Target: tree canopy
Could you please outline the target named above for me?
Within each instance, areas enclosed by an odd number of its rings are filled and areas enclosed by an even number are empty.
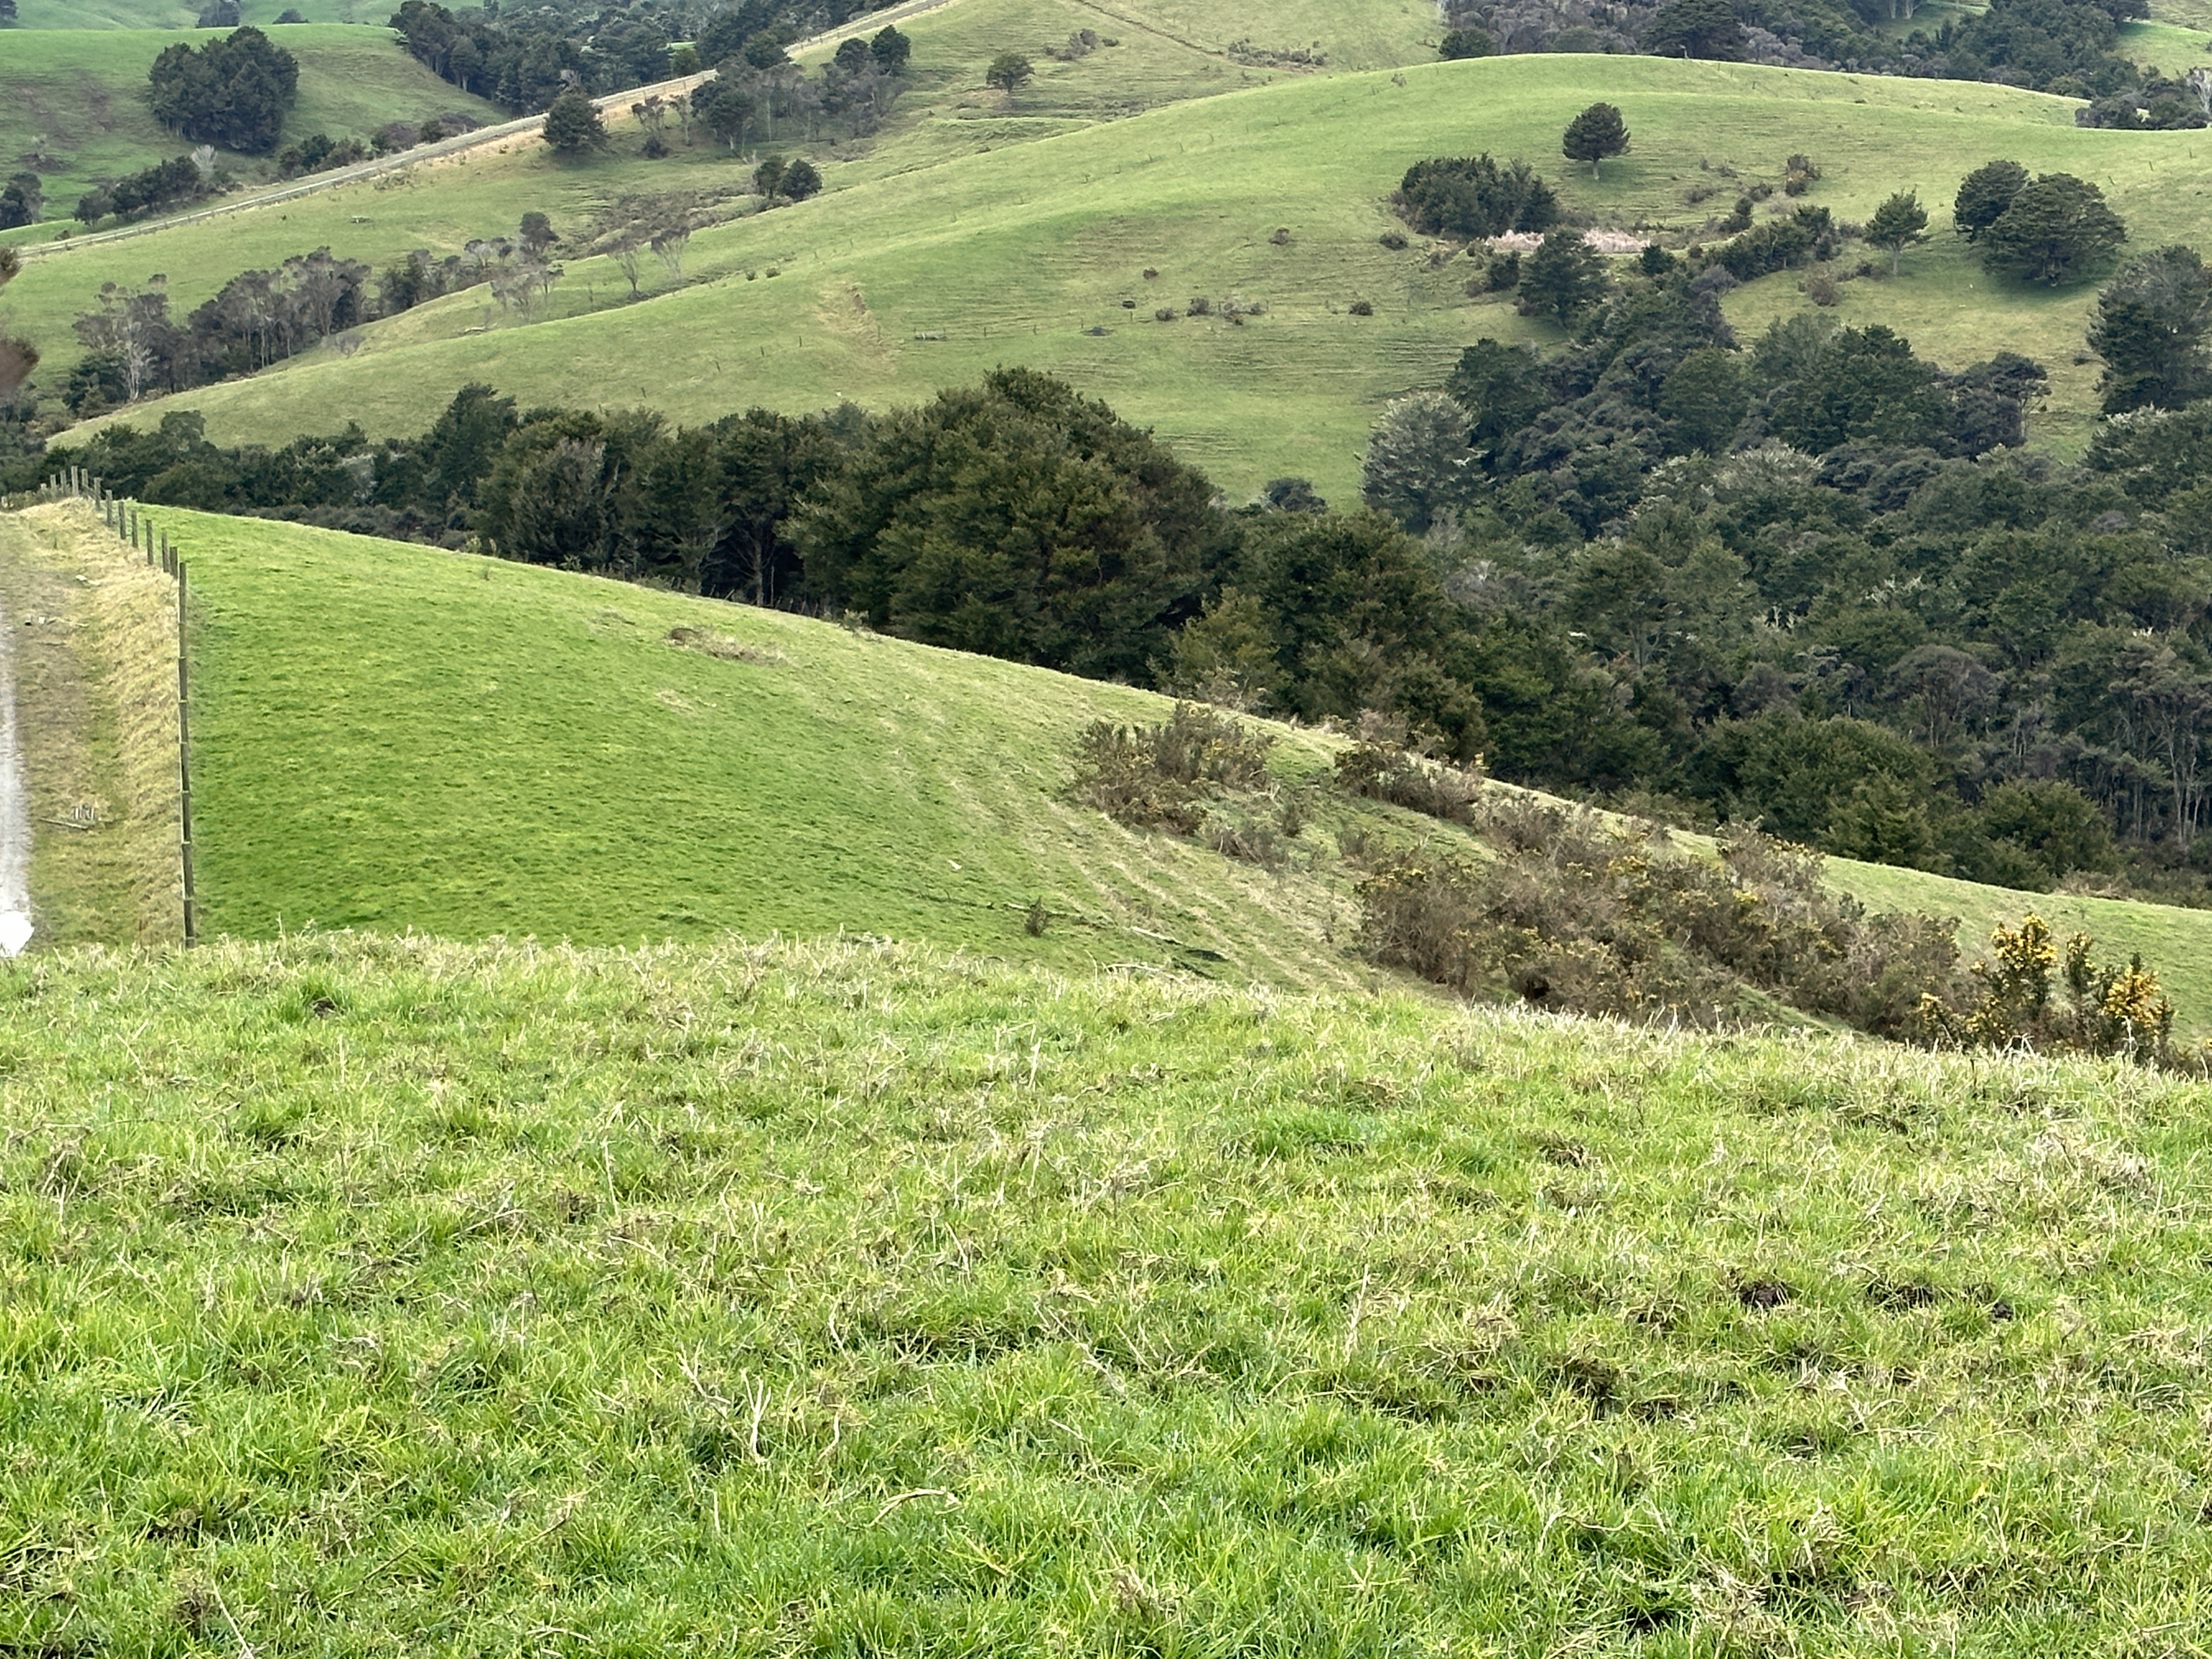
[[[150,106],[156,118],[189,138],[246,154],[264,155],[276,149],[284,118],[297,100],[298,61],[257,28],[245,27],[198,47],[181,43],[163,50],[149,71]]]

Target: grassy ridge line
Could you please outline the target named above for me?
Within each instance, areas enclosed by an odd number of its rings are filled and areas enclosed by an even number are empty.
[[[1847,1039],[1705,1038],[1440,1008],[1410,998],[1303,999],[1115,975],[1066,979],[909,950],[825,945],[607,951],[318,939],[162,957],[51,957],[0,967],[0,1218],[16,1238],[0,1378],[0,1521],[15,1544],[0,1638],[18,1648],[386,1654],[401,1630],[461,1651],[509,1650],[519,1629],[562,1652],[1253,1655],[1803,1653],[2026,1659],[2195,1650],[2212,1562],[2197,1398],[2205,1385],[2208,1091],[2118,1068],[1922,1055]]]
[[[17,29],[0,36],[6,50],[0,70],[0,156],[12,158],[33,149],[67,161],[58,171],[43,167],[48,221],[66,221],[79,197],[101,179],[123,176],[193,148],[155,119],[146,103],[146,74],[156,57],[170,46],[221,38],[226,30]],[[481,121],[506,119],[498,107],[447,83],[404,52],[392,31],[328,24],[285,27],[271,37],[300,60],[299,96],[283,126],[287,140],[319,131],[364,137],[396,118],[420,122],[437,114],[460,111]],[[8,239],[29,252],[33,268],[55,233],[52,222],[16,231]],[[223,154],[224,163],[246,174],[267,167],[267,160]],[[92,290],[86,291],[76,309],[90,308]]]
[[[82,29],[189,31],[195,27],[201,6],[179,0],[19,0],[19,27],[40,30]],[[300,11],[307,23],[383,24],[391,14],[390,0],[242,0],[243,23],[266,28],[286,9]]]
[[[1358,906],[1334,841],[1351,827],[1400,837],[1459,833],[1363,803],[1326,803],[1289,869],[1269,874],[1169,836],[1132,833],[1062,799],[1080,732],[1092,720],[1158,720],[1170,705],[1155,695],[866,635],[809,619],[526,567],[258,520],[160,512],[192,565],[197,827],[204,929],[260,938],[312,923],[465,937],[532,934],[592,942],[855,931],[1073,968],[1130,960],[1250,981],[1321,988],[1378,982],[1356,956]],[[1965,916],[1968,949],[2032,905],[2123,951],[2139,949],[2172,987],[2188,1034],[2212,1034],[2212,914],[2108,900],[2058,900],[1838,861],[1837,882],[1875,906]],[[1337,739],[1277,726],[1280,775],[1309,778],[1330,766]],[[753,653],[750,661],[671,647],[674,628],[704,629]],[[1040,899],[1055,919],[1041,937],[1026,932],[1027,908]]]
[[[1352,492],[1367,424],[1388,397],[1441,379],[1461,344],[1483,332],[1523,338],[1533,330],[1502,303],[1466,300],[1464,264],[1432,271],[1420,249],[1393,255],[1376,243],[1390,222],[1380,199],[1410,161],[1445,149],[1550,156],[1565,118],[1599,94],[1626,110],[1636,146],[1598,182],[1562,172],[1565,200],[1610,221],[1692,226],[1708,210],[1683,205],[1705,161],[1755,178],[1803,148],[1826,169],[1812,199],[1855,218],[1902,186],[1947,202],[1960,173],[1989,153],[2082,173],[2106,187],[2142,245],[2212,239],[2212,199],[2186,170],[2212,151],[2212,136],[2077,130],[2069,101],[2001,88],[1626,58],[1545,57],[1285,82],[937,165],[700,233],[686,270],[701,282],[635,305],[482,333],[482,304],[463,296],[367,331],[354,356],[299,359],[272,375],[183,395],[222,436],[282,440],[321,408],[344,407],[376,432],[419,429],[460,383],[483,378],[526,400],[646,404],[696,421],[753,402],[808,409],[844,396],[875,404],[918,398],[1007,362],[1063,374],[1163,434],[1237,494],[1285,472],[1309,475],[1335,497]],[[1950,364],[2020,349],[2051,366],[2055,387],[2045,434],[2065,436],[2093,404],[2096,365],[2075,363],[2092,289],[2033,293],[1979,285],[1948,233],[1909,260],[1903,280],[1847,284],[1844,320],[1891,320]],[[1270,314],[1247,325],[1150,320],[1154,308],[1232,292],[1269,303]],[[1745,286],[1729,302],[1743,330],[1804,303],[1789,273]],[[559,307],[622,294],[618,279],[572,265]],[[1375,317],[1346,314],[1354,297],[1371,301]]]

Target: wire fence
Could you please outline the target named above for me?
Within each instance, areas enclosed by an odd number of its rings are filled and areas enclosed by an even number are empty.
[[[184,941],[188,949],[198,945],[191,761],[189,654],[187,647],[187,574],[184,560],[165,531],[160,531],[138,504],[116,497],[106,489],[103,481],[73,465],[53,476],[34,493],[0,497],[0,507],[15,508],[41,502],[80,500],[94,504],[105,525],[136,550],[143,550],[147,564],[170,576],[175,583],[177,634],[177,696],[179,799],[179,852]]]

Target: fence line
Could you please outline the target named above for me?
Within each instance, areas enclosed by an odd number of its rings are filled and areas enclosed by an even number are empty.
[[[176,590],[178,645],[177,671],[179,803],[179,853],[184,942],[188,949],[198,945],[190,748],[186,570],[181,553],[135,502],[124,501],[108,493],[103,480],[73,465],[51,477],[33,495],[0,497],[0,507],[11,508],[36,503],[81,499],[94,504],[104,523],[136,551],[143,549],[147,564],[173,578]]]

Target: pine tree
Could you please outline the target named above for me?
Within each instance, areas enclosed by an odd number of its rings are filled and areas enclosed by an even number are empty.
[[[1899,270],[1903,247],[1925,240],[1929,216],[1913,192],[1895,193],[1882,203],[1866,227],[1865,239],[1869,244],[1892,252],[1893,276]]]
[[[1591,163],[1594,179],[1598,178],[1601,159],[1626,152],[1629,146],[1629,133],[1620,109],[1607,102],[1595,103],[1577,116],[1564,131],[1562,144],[1563,154],[1569,160]]]
[[[543,132],[544,140],[558,153],[568,156],[606,148],[609,139],[594,102],[581,91],[573,87],[556,98],[546,113]]]
[[[1553,231],[1524,264],[1521,284],[1522,310],[1529,314],[1550,314],[1566,325],[1600,301],[1606,289],[1606,278],[1601,260],[1578,230],[1559,229]]]

